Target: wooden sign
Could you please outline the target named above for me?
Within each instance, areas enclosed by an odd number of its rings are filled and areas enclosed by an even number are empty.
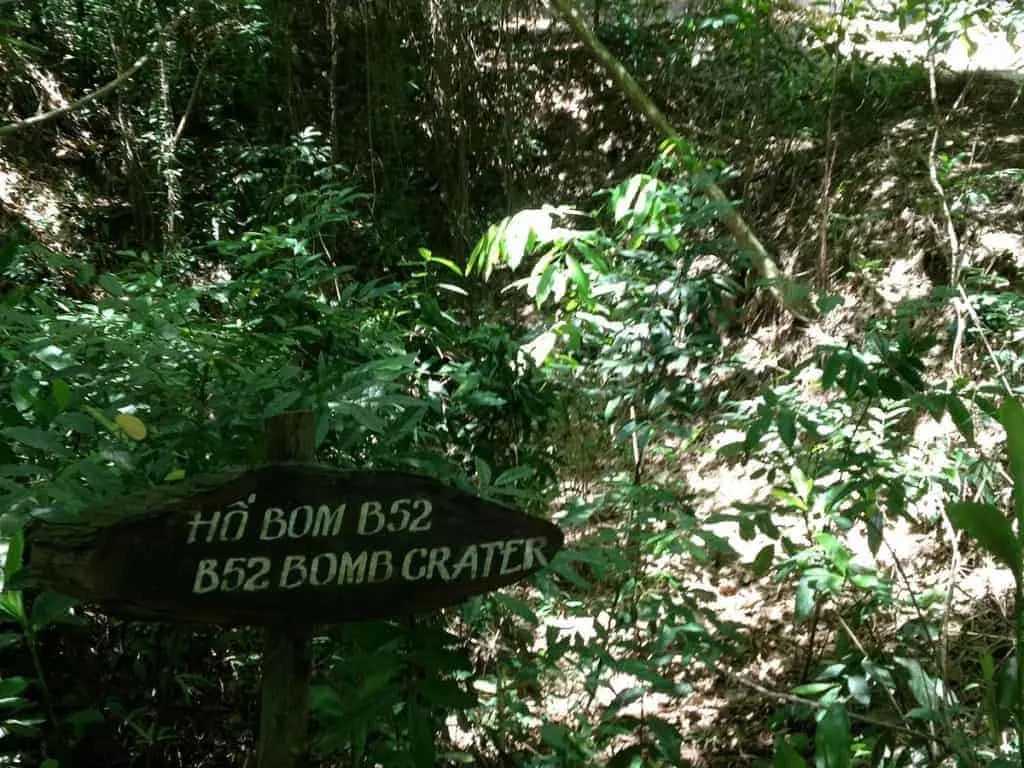
[[[548,564],[564,541],[557,526],[420,476],[388,472],[346,472],[314,465],[272,464],[253,470],[214,476],[120,500],[110,507],[62,520],[35,520],[26,531],[26,578],[130,618],[235,624],[274,624],[294,620],[329,623],[409,614],[451,605],[520,580]]]

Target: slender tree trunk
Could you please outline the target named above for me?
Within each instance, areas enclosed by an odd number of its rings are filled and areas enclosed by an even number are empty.
[[[328,9],[328,30],[330,38],[329,104],[330,116],[330,131],[331,161],[335,166],[341,162],[341,124],[339,110],[338,97],[341,51],[341,47],[339,43],[338,30],[339,0],[327,0]]]
[[[159,157],[159,169],[164,184],[165,202],[162,237],[163,249],[165,253],[173,251],[177,244],[177,221],[180,216],[180,171],[175,150],[175,126],[173,120],[171,97],[171,87],[166,53],[162,52],[158,62],[159,96],[159,117],[162,136]]]

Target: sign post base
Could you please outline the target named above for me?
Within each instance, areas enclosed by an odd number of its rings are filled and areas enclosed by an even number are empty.
[[[303,766],[308,729],[309,703],[309,684],[312,668],[312,626],[301,621],[291,626],[270,626],[265,629],[263,643],[261,708],[257,768],[294,768]],[[270,462],[311,462],[315,453],[315,420],[311,410],[281,414],[268,420],[266,455]]]

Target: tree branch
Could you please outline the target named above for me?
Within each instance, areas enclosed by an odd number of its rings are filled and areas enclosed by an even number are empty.
[[[0,126],[0,139],[13,135],[29,127],[48,122],[77,110],[86,105],[112,92],[132,77],[147,64],[154,54],[164,45],[169,34],[186,16],[184,13],[166,25],[144,55],[137,60],[132,66],[98,89],[65,106],[12,123]]]
[[[717,204],[718,217],[737,243],[749,252],[753,265],[773,296],[783,308],[799,319],[806,321],[817,315],[811,296],[810,289],[785,275],[721,188],[698,172],[693,180],[701,194],[711,202]],[[629,100],[655,129],[667,139],[678,140],[682,137],[632,75],[598,39],[572,0],[550,0],[551,5],[557,10],[574,31],[579,39]]]
[[[197,75],[188,101],[184,111],[180,119],[176,130],[171,140],[172,147],[176,146],[180,140],[184,132],[188,119],[197,99],[198,92],[203,74],[203,70],[201,68]]]

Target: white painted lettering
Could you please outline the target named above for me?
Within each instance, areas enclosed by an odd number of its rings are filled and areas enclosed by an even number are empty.
[[[372,535],[380,532],[385,527],[385,517],[381,510],[382,506],[380,502],[374,501],[367,501],[362,504],[360,508],[360,515],[357,530],[359,535]],[[372,529],[370,527],[372,519]]]
[[[217,570],[217,559],[201,559],[198,564],[195,573],[192,594],[204,594],[218,589],[220,584],[220,579]]]
[[[225,561],[221,576],[221,583],[220,587],[222,591],[235,591],[243,586],[245,579],[245,565],[248,559],[244,557],[232,557]]]
[[[423,579],[426,574],[426,565],[423,561],[427,556],[428,550],[425,548],[415,548],[406,553],[402,563],[401,574],[404,581],[417,581]],[[417,569],[414,570],[414,558],[419,558],[420,562]]]
[[[367,553],[362,550],[354,560],[350,552],[342,552],[339,559],[338,570],[338,585],[351,584],[360,584],[364,582],[367,562]]]
[[[548,565],[548,561],[544,551],[547,541],[546,537],[537,537],[526,540],[525,545],[523,570],[531,570],[536,562],[540,568]]]
[[[522,561],[517,565],[510,561],[510,557],[523,547],[524,539],[512,539],[505,542],[500,571],[500,575],[505,575],[518,572],[522,569]]]
[[[394,571],[392,559],[392,552],[389,550],[379,550],[374,552],[371,557],[368,579],[368,583],[378,583],[389,580],[392,576]]]
[[[338,564],[336,555],[331,552],[327,552],[316,555],[311,561],[309,571],[309,582],[314,586],[321,586],[335,579],[337,572]]]
[[[411,499],[404,498],[395,500],[390,507],[389,518],[387,525],[387,530],[391,532],[397,532],[405,530],[409,526],[411,513],[409,507]],[[396,523],[396,515],[400,519]]]
[[[441,580],[447,582],[451,580],[451,576],[448,570],[448,560],[451,555],[451,551],[449,547],[438,547],[430,550],[427,571],[427,580],[433,580],[436,572]]]
[[[292,589],[303,585],[308,580],[308,570],[305,561],[306,559],[305,555],[290,555],[285,557],[283,564],[278,586],[284,589]]]
[[[233,504],[231,509],[224,513],[220,529],[220,540],[225,541],[229,540],[238,541],[244,536],[248,521],[248,509],[245,501],[238,501]],[[254,500],[256,496],[251,496],[250,501]],[[230,531],[234,525],[234,532]]]
[[[478,573],[478,578],[488,578],[491,572],[493,557],[496,550],[500,550],[503,546],[503,542],[499,541],[483,543],[476,545],[485,550],[485,559]]]
[[[260,539],[265,541],[278,539],[284,536],[287,530],[286,523],[284,519],[284,510],[280,508],[265,508],[260,533]]]
[[[468,571],[468,577],[473,580],[477,575],[478,562],[477,547],[469,544],[454,567],[451,576],[452,580],[458,580],[464,571]]]
[[[326,505],[320,506],[316,512],[312,535],[315,537],[332,536],[338,536],[340,532],[346,506],[342,504],[332,511],[330,507]]]
[[[265,557],[251,557],[248,561],[248,567],[251,572],[243,587],[243,591],[249,592],[260,591],[266,589],[271,585],[268,576],[272,564],[270,559]]]
[[[206,526],[205,543],[209,543],[213,541],[217,527],[220,521],[220,510],[215,510],[210,518],[204,518],[202,511],[195,512],[192,519],[188,524],[189,532],[187,543],[192,544],[196,542],[198,535],[198,531],[201,526]]]
[[[409,532],[425,532],[431,530],[431,522],[430,517],[432,509],[431,503],[424,499],[417,499],[412,502],[412,507],[419,513],[412,521],[409,527]]]
[[[293,539],[300,538],[307,535],[312,529],[314,521],[314,512],[312,506],[306,505],[297,507],[292,510],[288,526],[288,536]]]

